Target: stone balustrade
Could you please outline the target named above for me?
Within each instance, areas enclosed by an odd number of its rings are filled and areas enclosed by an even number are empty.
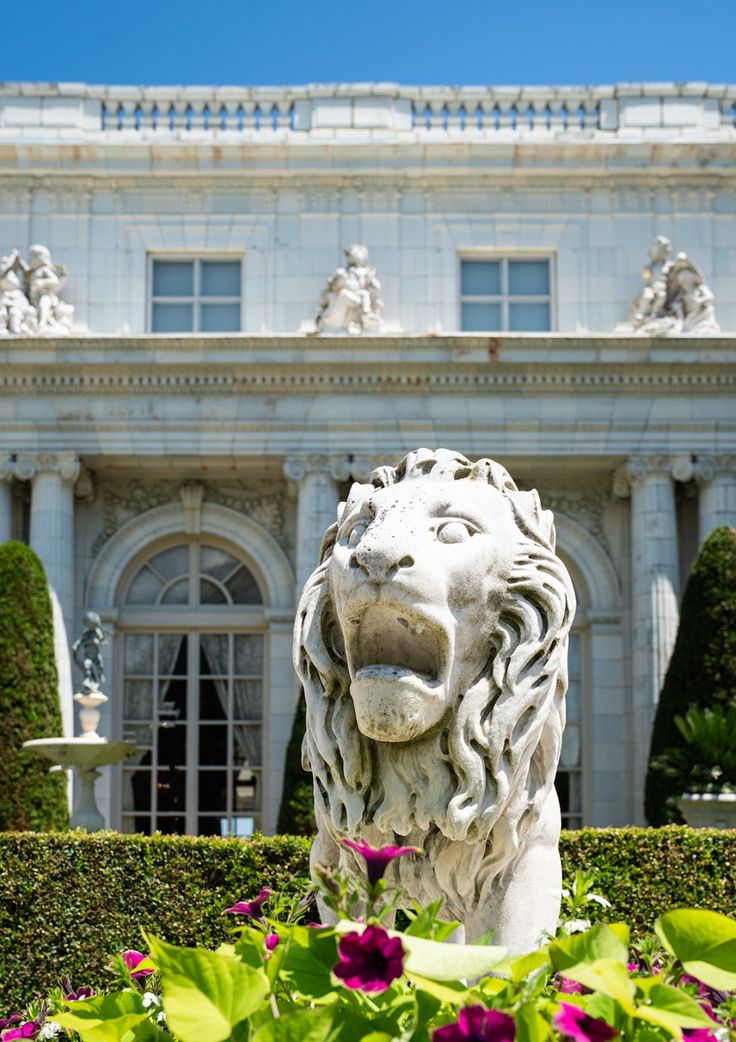
[[[625,139],[665,131],[668,135],[692,132],[736,136],[736,85],[676,84],[626,84],[590,87],[513,86],[493,87],[413,87],[382,83],[259,88],[231,87],[104,86],[22,83],[0,85],[0,140],[44,131],[67,138],[123,135],[134,138],[245,136],[264,139],[292,135],[381,131],[415,135],[462,135],[493,139],[499,137],[619,136]]]

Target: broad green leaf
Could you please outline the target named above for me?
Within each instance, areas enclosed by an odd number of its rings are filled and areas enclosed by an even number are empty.
[[[389,935],[401,938],[406,956],[403,968],[408,975],[417,974],[428,979],[438,981],[456,981],[460,979],[481,977],[497,967],[506,955],[506,949],[501,947],[472,945],[459,945],[430,940],[388,930]],[[361,932],[365,929],[365,925],[343,920],[335,928],[336,932],[343,933],[355,931]]]
[[[551,1025],[541,1015],[533,1003],[527,1002],[520,1006],[515,1016],[516,1028],[516,1042],[544,1042],[551,1037],[552,1033]]]
[[[83,1042],[122,1042],[127,1038],[133,1038],[132,1030],[148,1018],[149,1014],[142,1004],[142,995],[136,991],[130,989],[104,996],[99,996],[74,1002],[67,1012],[55,1014],[53,1019],[66,1029],[78,1032]]]
[[[321,998],[333,991],[335,986],[331,974],[332,968],[337,964],[338,958],[335,935],[332,931],[320,930],[302,926],[290,927],[290,938],[282,966],[282,971],[294,990],[312,998]]]
[[[713,1027],[713,1022],[694,998],[681,990],[662,983],[655,983],[648,991],[648,1005],[638,1007],[637,1016],[666,1027],[669,1023],[681,1028]],[[666,1019],[662,1019],[662,1014],[666,1014]]]
[[[550,963],[549,945],[542,948],[510,961],[509,970],[512,979],[517,982],[524,980],[535,971]]]
[[[599,991],[617,1001],[628,1014],[633,1015],[635,1011],[633,999],[635,988],[634,982],[629,978],[626,968],[620,962],[608,959],[598,959],[590,963],[580,963],[574,966],[566,967],[564,971],[565,976],[582,984],[594,991]]]
[[[597,992],[591,995],[582,997],[582,1005],[586,1013],[611,1025],[620,1029],[624,1028],[624,1023],[626,1016],[620,1006],[613,998],[600,992]]]
[[[319,1009],[306,1009],[275,1019],[259,1028],[253,1036],[253,1042],[323,1042],[334,1037],[333,1029],[335,1018],[335,1008],[321,1008]]]
[[[392,1042],[393,1035],[392,1037],[389,1033],[375,1031],[363,1036],[362,1042]]]
[[[183,1042],[223,1042],[231,1036],[233,1028],[258,1008],[269,992],[268,982],[262,970],[247,966],[238,958],[206,950],[176,947],[150,937],[151,951],[161,974],[164,1003],[168,1023],[172,1031]]]
[[[419,991],[427,993],[441,1003],[457,1006],[465,1004],[468,990],[458,983],[456,988],[452,988],[446,983],[440,983],[417,974],[413,973],[409,975]]]
[[[628,961],[627,944],[606,924],[597,924],[588,931],[553,941],[548,948],[551,960],[556,970],[566,972],[569,967],[602,959],[620,963],[625,966]]]
[[[736,986],[736,921],[715,912],[695,909],[678,909],[660,916],[655,925],[655,930],[663,944],[682,964],[687,972],[712,987],[723,990],[733,990]]]
[[[157,1025],[155,1021],[149,1018],[133,1028],[131,1036],[131,1042],[174,1042],[172,1036]]]

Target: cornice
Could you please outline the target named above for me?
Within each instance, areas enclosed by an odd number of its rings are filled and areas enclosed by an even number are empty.
[[[732,395],[736,392],[736,364],[696,363],[687,365],[586,363],[564,364],[538,362],[522,364],[490,362],[482,364],[464,362],[408,363],[329,362],[315,363],[215,363],[204,360],[198,364],[43,364],[34,366],[6,364],[0,369],[0,393],[14,396],[137,395],[198,396],[249,395],[287,396],[363,394],[410,397],[428,393],[451,395],[537,394],[542,395],[675,395],[679,396]]]

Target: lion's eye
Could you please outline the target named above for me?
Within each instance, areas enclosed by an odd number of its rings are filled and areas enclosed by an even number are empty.
[[[349,546],[355,546],[359,541],[365,532],[367,527],[367,525],[363,522],[359,522],[354,525],[349,534],[347,540]]]
[[[473,532],[467,524],[458,520],[454,520],[445,523],[440,526],[437,533],[438,540],[445,543],[459,543],[467,540],[472,536]]]

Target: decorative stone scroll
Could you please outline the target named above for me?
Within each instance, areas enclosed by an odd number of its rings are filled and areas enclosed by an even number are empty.
[[[346,265],[335,270],[323,291],[321,303],[315,319],[315,332],[320,333],[339,333],[358,334],[381,331],[383,303],[380,294],[381,285],[376,276],[375,268],[368,265],[368,249],[363,245],[355,244],[344,248]]]
[[[74,308],[60,299],[60,291],[67,274],[65,266],[54,264],[47,246],[35,244],[30,247],[28,263],[24,262],[16,248],[10,255],[0,259],[0,334],[27,335],[67,335],[71,330]]]
[[[355,483],[322,542],[322,559],[305,585],[296,616],[294,662],[307,698],[304,764],[313,772],[317,834],[312,858],[355,874],[362,869],[341,840],[364,838],[374,846],[401,842],[421,848],[422,855],[393,862],[393,878],[422,906],[444,897],[444,914],[463,923],[468,941],[493,928],[494,942],[522,952],[538,944],[544,931],[555,931],[560,902],[559,805],[553,785],[562,739],[568,634],[576,606],[571,581],[555,551],[554,519],[542,509],[536,491],[520,492],[503,467],[487,458],[474,462],[450,450],[419,449],[394,467],[380,467],[366,483]]]
[[[701,272],[688,258],[684,252],[679,252],[671,260],[672,244],[666,236],[658,235],[648,250],[650,264],[641,270],[645,285],[630,307],[629,318],[631,328],[638,335],[667,336],[688,333],[715,333],[721,330],[716,318],[714,295],[707,285]]]

